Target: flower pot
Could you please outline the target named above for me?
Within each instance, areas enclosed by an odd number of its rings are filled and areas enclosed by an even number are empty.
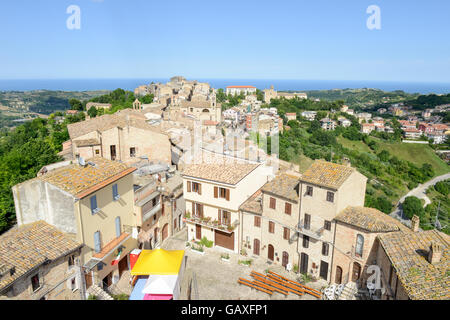
[[[196,250],[191,248],[191,252],[192,251],[198,254],[203,255],[206,253],[203,251],[204,252]]]

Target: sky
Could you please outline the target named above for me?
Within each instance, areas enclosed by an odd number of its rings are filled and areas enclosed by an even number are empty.
[[[353,80],[433,82],[450,82],[450,0],[413,1],[409,0],[339,0],[279,0],[275,1],[257,0],[226,1],[212,0],[79,0],[2,0],[0,4],[0,79],[142,78],[167,78],[178,74],[191,79],[212,78],[250,79]],[[366,23],[370,15],[366,11],[371,4],[380,7],[381,29],[369,30]],[[71,4],[80,7],[80,29],[67,29],[67,21],[71,15],[66,12]]]

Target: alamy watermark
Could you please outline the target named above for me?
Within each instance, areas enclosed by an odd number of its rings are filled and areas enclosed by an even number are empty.
[[[71,15],[67,18],[66,23],[66,25],[67,29],[72,30],[77,30],[81,29],[81,10],[79,6],[75,5],[71,5],[66,9],[66,13]]]
[[[380,30],[381,28],[381,10],[379,6],[375,5],[371,5],[367,8],[366,13],[371,15],[367,18],[366,25],[369,30]]]

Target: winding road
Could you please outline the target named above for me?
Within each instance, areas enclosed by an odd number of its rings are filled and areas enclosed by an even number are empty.
[[[399,200],[394,210],[390,215],[391,216],[399,220],[403,223],[409,226],[410,225],[410,221],[407,217],[403,217],[403,213],[400,207],[406,197],[414,196],[420,199],[424,199],[425,203],[424,207],[430,203],[430,199],[426,196],[426,190],[431,186],[435,184],[440,181],[450,179],[450,173],[449,173],[436,177],[418,186],[414,189],[410,191]]]

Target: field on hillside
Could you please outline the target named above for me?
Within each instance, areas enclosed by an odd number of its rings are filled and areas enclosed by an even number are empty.
[[[437,176],[450,172],[449,166],[441,159],[436,155],[434,150],[427,145],[421,144],[412,144],[397,142],[390,143],[374,137],[370,137],[379,144],[379,151],[384,150],[388,151],[392,155],[397,157],[400,159],[406,160],[420,167],[425,163],[431,164]],[[351,141],[341,136],[336,140],[347,148],[356,150],[360,152],[374,153],[363,141]]]

